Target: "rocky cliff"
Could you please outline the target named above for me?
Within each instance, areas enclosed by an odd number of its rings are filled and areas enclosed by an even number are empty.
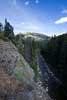
[[[34,80],[34,75],[35,75],[32,69],[28,64],[23,57],[23,56],[20,55],[16,47],[9,41],[6,42],[2,40],[0,40],[0,100],[51,100],[51,99],[46,92],[42,86],[40,81],[39,80],[36,84]]]

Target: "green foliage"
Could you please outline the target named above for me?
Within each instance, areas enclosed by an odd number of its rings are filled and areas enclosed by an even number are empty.
[[[0,39],[3,39],[4,37],[4,36],[3,32],[0,32]]]
[[[65,78],[67,75],[67,33],[62,35],[55,37],[57,36],[50,38],[52,39],[48,42],[47,46],[48,47],[44,49],[43,48],[41,52],[43,56],[47,62],[47,63],[51,65],[50,67],[51,69],[59,79],[63,82],[64,86],[66,86],[67,88],[67,79]]]
[[[4,33],[2,32],[0,32],[0,39],[5,40],[3,41],[7,41],[10,40],[6,37],[4,37]]]
[[[8,39],[13,39],[14,37],[13,27],[11,26],[9,22],[8,23],[6,18],[5,20],[5,24],[4,31],[4,36],[10,38]]]
[[[21,67],[16,67],[14,71],[14,74],[18,80],[22,80],[22,78],[24,75],[23,68]]]
[[[33,39],[32,42],[32,64],[31,65],[35,73],[36,78],[37,80],[38,74],[38,69],[37,58],[39,50],[38,46],[38,42]]]
[[[14,37],[13,27],[10,25],[9,21],[8,23],[6,18],[5,20],[5,26],[2,25],[2,23],[0,23],[0,39],[2,39],[6,41],[10,39],[11,41]]]
[[[0,33],[3,32],[3,26],[1,22],[0,25]]]
[[[26,36],[31,35],[31,32],[26,32],[25,34]]]
[[[21,34],[17,35],[12,39],[12,41],[18,49],[21,54],[23,55],[24,49],[24,40],[23,35],[19,35]]]

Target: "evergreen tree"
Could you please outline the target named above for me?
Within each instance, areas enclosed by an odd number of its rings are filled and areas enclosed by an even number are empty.
[[[4,36],[10,38],[8,39],[13,39],[14,38],[14,34],[12,25],[10,25],[10,23],[6,20],[8,19],[5,19],[5,23],[4,32]]]
[[[3,30],[3,26],[1,22],[0,25],[0,34]]]

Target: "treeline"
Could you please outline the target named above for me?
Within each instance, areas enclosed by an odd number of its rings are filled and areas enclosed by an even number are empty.
[[[9,39],[13,39],[14,37],[14,31],[13,27],[7,20],[6,18],[5,20],[5,24],[4,26],[1,22],[0,25],[0,38],[3,39],[8,38]]]
[[[6,20],[8,19],[5,19],[5,24],[3,25],[0,21],[0,39],[8,41],[12,41],[18,49],[21,54],[23,53],[23,35],[16,35],[15,37],[14,33],[14,29],[12,25],[10,24],[11,23]]]
[[[43,49],[42,49],[41,53],[48,64],[50,68],[54,73],[56,76],[57,77],[60,79],[63,84],[66,90],[67,88],[67,33],[62,35],[56,37],[56,36],[51,38],[47,44],[47,47]]]

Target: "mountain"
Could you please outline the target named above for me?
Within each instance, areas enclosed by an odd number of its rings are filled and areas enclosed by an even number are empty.
[[[44,34],[40,33],[30,32],[26,32],[28,33],[19,33],[18,36],[24,37],[25,36],[30,37],[37,38],[45,40],[48,40],[50,37]]]
[[[49,36],[45,35],[46,34],[36,33],[31,33],[32,36],[35,36],[39,38],[46,39],[46,40],[49,39]]]

